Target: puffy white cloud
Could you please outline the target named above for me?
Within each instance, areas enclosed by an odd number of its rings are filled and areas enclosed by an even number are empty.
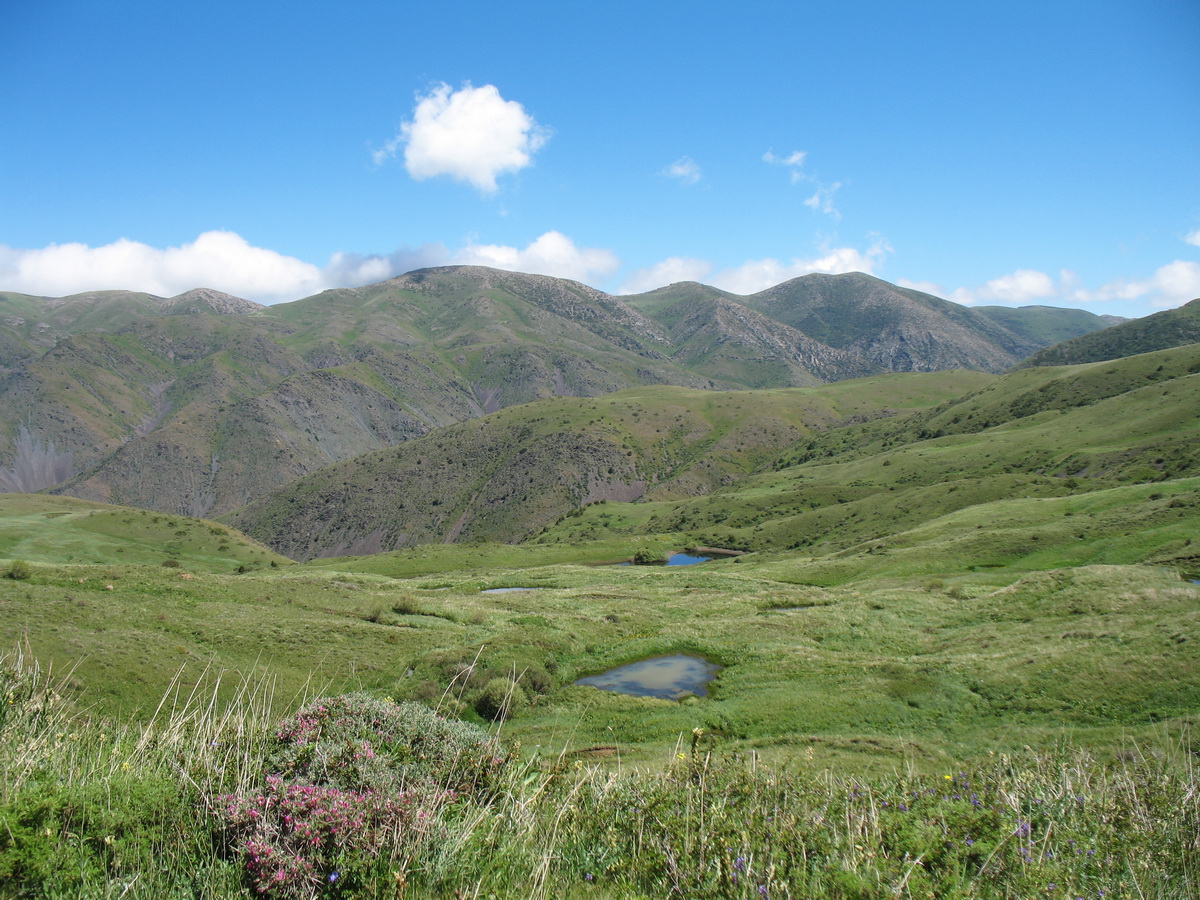
[[[403,122],[398,135],[372,155],[378,165],[404,147],[405,168],[414,179],[422,180],[443,175],[469,183],[485,193],[495,192],[497,175],[518,171],[532,164],[532,155],[545,144],[550,132],[535,121],[519,102],[503,99],[494,84],[475,88],[468,83],[456,92],[443,82],[424,95],[418,94],[412,120]]]
[[[991,302],[1014,306],[1040,302],[1054,305],[1084,307],[1097,311],[1115,311],[1113,304],[1122,304],[1121,314],[1133,316],[1146,315],[1150,310],[1176,307],[1200,296],[1200,263],[1176,260],[1157,269],[1147,279],[1116,279],[1096,289],[1089,289],[1081,285],[1078,274],[1068,270],[1060,271],[1057,279],[1042,271],[1024,269],[993,279],[978,287],[961,287],[948,294],[938,294],[965,305]]]
[[[686,184],[696,184],[701,178],[701,170],[699,165],[689,157],[683,156],[662,170],[660,174],[677,179]]]
[[[711,284],[724,290],[743,295],[751,294],[799,276],[816,273],[829,274],[841,274],[851,272],[862,272],[870,275],[892,249],[884,239],[878,239],[865,251],[850,247],[833,248],[822,256],[812,259],[793,258],[789,263],[770,258],[748,262],[739,267],[719,271],[711,280]]]
[[[970,292],[971,302],[992,301],[1015,305],[1056,296],[1060,292],[1052,277],[1043,272],[1029,269],[1021,269],[1014,272],[988,281],[981,287]]]
[[[335,253],[324,268],[250,244],[233,232],[209,231],[187,245],[162,249],[126,239],[95,248],[80,243],[55,245],[37,249],[17,249],[0,245],[0,289],[42,296],[61,296],[103,289],[135,290],[169,297],[197,287],[209,287],[267,304],[298,299],[330,288],[359,286],[385,280],[419,268],[447,265],[480,265],[574,279],[591,283],[611,276],[621,265],[616,255],[606,249],[577,247],[571,239],[557,231],[546,232],[524,248],[472,243],[454,251],[439,242],[399,249],[390,254]]]
[[[641,293],[674,283],[686,281],[703,281],[712,270],[712,265],[705,260],[683,257],[670,257],[652,266],[635,270],[625,281],[617,292],[621,294],[632,294]]]
[[[1118,280],[1107,284],[1093,292],[1081,290],[1075,292],[1072,298],[1082,302],[1101,302],[1117,300],[1129,301],[1138,300],[1146,302],[1153,308],[1173,308],[1200,297],[1200,264],[1190,261],[1176,260],[1157,269],[1149,278],[1139,281]]]
[[[1200,247],[1200,229],[1199,229],[1186,234],[1183,239],[1185,242],[1194,246]]]
[[[442,243],[429,243],[415,249],[401,248],[390,254],[362,254],[338,252],[333,255],[329,263],[322,271],[323,279],[329,286],[344,287],[354,287],[382,281],[416,269],[450,264],[453,260],[450,252]]]
[[[254,247],[233,231],[208,231],[189,244],[161,249],[124,238],[96,248],[80,243],[54,244],[38,249],[0,248],[0,284],[4,289],[37,295],[60,296],[102,289],[129,289],[170,297],[201,285],[265,303],[308,295],[326,287],[321,270],[316,266],[262,247]]]
[[[617,256],[607,249],[577,247],[571,239],[557,231],[548,231],[523,249],[501,245],[471,244],[453,254],[452,262],[458,264],[482,265],[509,270],[567,278],[579,281],[600,280],[613,274],[621,264]]]

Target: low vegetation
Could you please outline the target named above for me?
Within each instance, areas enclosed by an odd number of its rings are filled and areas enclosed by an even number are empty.
[[[419,440],[401,454],[468,458],[497,435],[525,434],[523,472],[525,494],[546,493],[537,478],[590,458],[546,451],[565,432],[606,436],[621,456],[596,484],[628,463],[641,499],[567,491],[519,528],[498,499],[488,527],[522,543],[487,542],[464,515],[462,479],[448,478],[444,496],[384,483],[383,456],[343,466],[318,490],[301,487],[272,501],[280,530],[306,520],[286,510],[315,495],[314,516],[356,484],[386,498],[442,500],[443,542],[297,564],[221,523],[56,497],[0,496],[0,647],[14,648],[0,664],[0,894],[37,897],[448,897],[1007,898],[1186,898],[1200,894],[1200,818],[1193,732],[1200,709],[1200,520],[1199,347],[1117,361],[996,376],[887,376],[811,389],[730,394],[643,388],[598,399],[543,401]],[[670,653],[700,656],[722,668],[706,696],[667,700],[605,692],[576,682],[623,664]],[[688,568],[650,565],[689,547],[743,551]],[[508,486],[498,473],[466,493]]]
[[[0,660],[4,704],[0,725],[0,869],[9,895],[44,897],[588,897],[702,896],[732,898],[1045,897],[1192,897],[1200,886],[1199,824],[1187,737],[1176,734],[1163,755],[1132,751],[1111,761],[1068,749],[993,754],[937,773],[894,772],[866,777],[835,773],[802,754],[785,766],[767,766],[753,754],[723,752],[699,729],[680,741],[669,763],[654,771],[618,771],[578,759],[517,757],[479,729],[436,717],[423,707],[349,695],[315,699],[281,721],[271,717],[270,694],[260,685],[242,685],[230,703],[217,703],[205,688],[171,693],[157,715],[139,725],[81,716],[63,702],[59,683],[19,649]]]

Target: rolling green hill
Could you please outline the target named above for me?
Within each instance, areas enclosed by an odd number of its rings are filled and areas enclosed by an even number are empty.
[[[1164,311],[1144,318],[1126,322],[1100,332],[1085,334],[1046,348],[1035,353],[1021,363],[1021,367],[1075,364],[1113,359],[1180,346],[1200,341],[1200,298],[1178,308]]]
[[[322,471],[242,512],[290,554],[373,551],[406,540],[403,549],[290,565],[220,524],[52,497],[10,497],[0,508],[0,554],[28,561],[24,570],[0,581],[0,640],[26,640],[39,658],[73,668],[67,696],[112,711],[151,710],[174,677],[190,685],[226,669],[242,678],[270,678],[285,705],[310,690],[361,688],[433,704],[477,723],[480,698],[495,678],[519,681],[527,701],[504,725],[504,735],[544,754],[609,751],[630,762],[653,761],[695,728],[724,749],[792,760],[805,753],[850,772],[905,764],[938,772],[958,760],[1070,740],[1107,755],[1125,751],[1131,738],[1157,747],[1200,712],[1200,590],[1187,579],[1200,577],[1199,347],[1185,347],[1110,362],[1012,372],[885,375],[810,388],[741,392],[639,387],[600,398],[558,398],[512,407]],[[707,699],[653,700],[600,692],[573,682],[624,662],[676,651],[701,654],[725,667]],[[740,547],[748,553],[687,568],[599,565],[694,546]]]
[[[792,548],[815,554],[843,551],[887,553],[889,537],[944,515],[998,501],[1083,495],[1124,485],[1157,485],[1126,495],[1136,507],[1148,493],[1160,493],[1152,507],[1168,504],[1166,484],[1200,475],[1200,347],[1187,347],[1122,360],[1075,367],[1020,370],[938,407],[910,415],[828,429],[780,458],[775,468],[698,499],[641,505],[635,514],[614,519],[629,533],[673,533],[703,544],[751,549]],[[559,523],[538,540],[573,540],[582,534],[604,536],[591,509],[586,515]],[[1098,536],[1077,521],[1075,526],[1036,538],[1066,545]],[[1135,522],[1143,513],[1134,509],[1113,516],[1103,535],[1122,527],[1122,515]],[[1027,534],[1005,557],[1039,552]],[[1187,518],[1179,535],[1164,538],[1165,545],[1186,534]],[[1181,561],[1195,554],[1179,545]]]
[[[171,299],[111,290],[55,300],[7,294],[0,299],[0,491],[49,491],[197,517],[224,514],[323,466],[399,444],[437,428],[542,398],[596,396],[632,387],[659,384],[716,390],[805,386],[898,369],[922,371],[960,366],[996,371],[1058,336],[1047,314],[1015,331],[973,311],[862,276],[807,276],[750,299],[698,285],[675,285],[640,297],[616,298],[574,282],[470,266],[423,270],[367,287],[330,291],[294,303],[264,307],[201,288]],[[878,322],[886,324],[875,343],[854,330]]]
[[[232,528],[218,523],[69,498],[38,495],[0,494],[0,559],[21,560],[34,565],[141,565],[200,572],[231,572],[292,563]]]
[[[575,509],[596,501],[683,497],[706,493],[770,466],[779,454],[814,432],[855,418],[869,418],[933,405],[970,387],[980,388],[994,378],[981,373],[957,372],[904,377],[882,376],[806,389],[717,392],[661,387],[631,389],[592,399],[554,399],[515,407],[316,472],[224,518],[228,522],[295,558],[376,552],[419,543],[483,540],[519,541]]]

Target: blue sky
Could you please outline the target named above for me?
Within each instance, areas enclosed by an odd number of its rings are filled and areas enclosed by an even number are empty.
[[[8,0],[0,10],[0,289],[55,296],[91,289],[126,288],[171,295],[201,284],[269,303],[388,277],[424,265],[477,263],[571,277],[608,291],[627,292],[693,279],[745,294],[809,271],[864,271],[962,302],[1078,306],[1104,313],[1141,316],[1200,296],[1200,6],[1189,0],[994,3],[801,2],[415,3]]]

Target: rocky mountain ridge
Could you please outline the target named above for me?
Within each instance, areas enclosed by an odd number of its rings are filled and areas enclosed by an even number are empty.
[[[808,386],[881,372],[966,368],[995,372],[1014,363],[1038,341],[980,313],[860,274],[802,277],[747,298],[690,282],[635,296],[616,296],[564,279],[471,266],[417,270],[375,285],[329,291],[291,303],[266,307],[206,288],[167,298],[134,292],[104,291],[54,299],[0,293],[0,484],[193,515],[220,515],[319,468],[514,405],[554,396],[592,397],[642,385],[667,385],[714,390]],[[1101,318],[1066,310],[1077,328],[1103,327]]]

